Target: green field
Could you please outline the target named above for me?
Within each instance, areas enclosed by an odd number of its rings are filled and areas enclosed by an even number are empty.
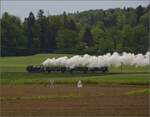
[[[48,58],[53,58],[53,57],[57,58],[63,56],[67,56],[69,57],[73,55],[59,54],[39,54],[37,55],[30,56],[14,57],[0,57],[0,66],[1,72],[26,72],[25,69],[27,65],[38,65],[42,63],[42,62]]]
[[[26,66],[29,65],[33,64],[34,65],[38,65],[42,63],[45,59],[54,57],[56,58],[62,56],[67,56],[69,57],[73,55],[57,54],[40,54],[36,55],[23,57],[1,57],[0,60],[1,80],[1,85],[5,85],[12,84],[10,85],[29,84],[48,84],[48,83],[50,79],[54,79],[56,84],[75,84],[79,79],[83,81],[86,84],[148,84],[150,80],[149,75],[149,66],[142,67],[128,66],[123,66],[123,70],[122,73],[120,67],[116,68],[112,66],[109,69],[110,72],[108,73],[102,74],[98,73],[93,74],[87,73],[89,74],[77,73],[72,73],[74,74],[68,73],[32,73],[34,74],[28,73],[26,71]]]

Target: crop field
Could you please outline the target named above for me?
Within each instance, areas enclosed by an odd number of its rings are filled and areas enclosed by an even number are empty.
[[[149,74],[150,66],[139,67],[131,66],[124,66],[118,68],[113,66],[109,67],[109,73],[86,73],[88,74],[80,73],[26,73],[26,65],[38,65],[42,63],[45,59],[54,57],[57,58],[62,56],[66,56],[70,57],[74,55],[58,54],[39,54],[37,55],[22,57],[0,57],[0,67],[1,73],[0,86],[1,94],[0,92],[1,108],[1,115],[4,116],[67,116],[148,116],[148,100],[150,93],[149,85],[150,79]],[[76,85],[78,80],[81,80],[83,84],[83,88],[77,88]],[[54,79],[54,88],[50,88],[49,81]]]

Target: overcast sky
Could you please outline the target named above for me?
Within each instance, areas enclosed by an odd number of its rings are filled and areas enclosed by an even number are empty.
[[[50,14],[52,15],[59,14],[63,13],[63,11],[69,12],[70,13],[79,11],[83,11],[91,9],[102,9],[115,8],[132,7],[134,8],[138,6],[139,5],[146,6],[149,4],[149,0],[140,0],[136,1],[130,0],[125,0],[107,1],[109,0],[105,1],[41,1],[32,1],[26,0],[28,1],[1,1],[1,14],[6,11],[21,18],[22,20],[26,17],[27,17],[30,11],[32,11],[36,15],[39,9],[43,9],[45,12],[45,14]]]

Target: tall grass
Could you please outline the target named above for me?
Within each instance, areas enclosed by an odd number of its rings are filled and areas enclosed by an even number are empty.
[[[55,84],[76,84],[78,80],[82,80],[84,84],[148,84],[150,80],[149,75],[149,74],[113,74],[78,74],[80,73],[76,74],[64,73],[66,74],[58,73],[50,73],[52,74],[45,73],[41,73],[33,74],[17,72],[5,72],[1,74],[1,85],[5,85],[10,84],[14,85],[23,84],[48,84],[49,82],[49,80],[53,79],[55,82]]]

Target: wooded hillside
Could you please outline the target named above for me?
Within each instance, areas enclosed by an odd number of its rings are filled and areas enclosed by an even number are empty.
[[[64,13],[60,15],[52,15],[46,16],[43,10],[39,10],[38,14],[34,15],[31,11],[28,16],[22,21],[16,16],[10,14],[6,12],[2,15],[1,22],[1,56],[9,56],[30,55],[40,53],[62,53],[83,54],[85,53],[98,55],[99,54],[104,54],[110,52],[121,52],[144,53],[148,51],[149,41],[149,13],[150,5],[146,7],[138,6],[136,9],[132,8],[128,8],[120,9],[120,8],[104,10],[91,10],[87,11],[68,14]]]

